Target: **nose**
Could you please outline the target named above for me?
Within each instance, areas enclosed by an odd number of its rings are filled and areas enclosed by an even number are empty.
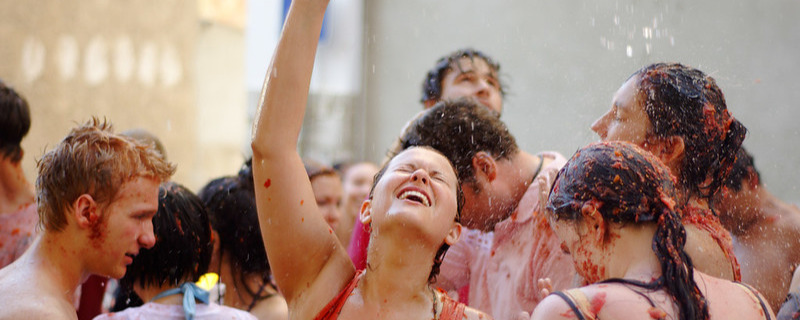
[[[604,139],[607,133],[607,119],[610,113],[606,113],[596,120],[595,120],[591,126],[591,129],[603,139]]]
[[[412,174],[411,179],[413,181],[419,181],[423,183],[424,184],[428,184],[430,178],[427,172],[428,171],[426,171],[422,169],[418,169]]]
[[[153,230],[153,225],[151,221],[149,221],[143,225],[143,231],[138,240],[141,247],[148,249],[152,248],[155,244],[156,241]]]
[[[477,80],[477,85],[475,95],[477,97],[483,98],[488,97],[490,93],[490,89],[491,85],[485,80],[479,80],[478,82]]]
[[[337,206],[332,206],[329,210],[328,214],[326,215],[326,219],[329,225],[331,225],[335,230],[336,224],[337,226],[339,219],[340,221],[340,212]]]

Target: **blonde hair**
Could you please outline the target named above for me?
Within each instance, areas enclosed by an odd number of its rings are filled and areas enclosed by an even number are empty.
[[[163,182],[167,181],[175,171],[175,165],[168,162],[151,146],[143,144],[131,138],[113,133],[112,124],[104,118],[102,122],[93,116],[88,122],[75,128],[60,142],[37,161],[38,175],[36,182],[37,203],[40,222],[47,231],[60,231],[67,225],[66,211],[79,196],[89,194],[100,204],[109,204],[116,196],[118,191],[123,184],[139,177],[151,178]]]

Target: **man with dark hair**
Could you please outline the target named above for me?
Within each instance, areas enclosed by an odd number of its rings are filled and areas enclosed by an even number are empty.
[[[502,113],[504,89],[499,79],[499,64],[481,51],[465,47],[439,59],[433,68],[428,71],[423,84],[421,101],[426,109],[443,100],[450,100],[465,97],[473,97],[482,104],[498,114]]]
[[[4,267],[18,258],[25,251],[32,241],[38,219],[32,186],[25,177],[21,164],[23,153],[21,142],[28,132],[31,124],[30,112],[26,100],[13,89],[0,80],[0,268]]]
[[[0,297],[14,297],[0,300],[0,318],[53,319],[77,319],[73,304],[74,291],[92,273],[120,279],[140,249],[152,247],[155,242],[151,221],[158,208],[158,186],[174,173],[176,167],[164,160],[153,148],[113,133],[110,123],[95,119],[77,127],[37,162],[38,176],[36,183],[37,207],[43,232],[20,258],[0,271]]]
[[[722,191],[715,196],[713,206],[717,211],[724,227],[730,231],[734,239],[734,252],[741,266],[742,281],[752,285],[763,294],[774,310],[778,309],[789,291],[793,272],[800,264],[800,210],[796,206],[785,203],[769,192],[760,180],[760,175],[755,167],[752,156],[742,147],[738,153],[729,178],[724,181]]]
[[[469,284],[469,305],[490,314],[496,319],[511,319],[523,312],[531,312],[539,301],[541,289],[551,289],[537,284],[540,278],[551,278],[555,290],[570,288],[576,275],[571,257],[560,249],[561,242],[549,227],[541,208],[556,174],[566,160],[557,153],[549,152],[533,155],[519,149],[514,138],[503,123],[489,110],[477,104],[471,99],[441,102],[413,121],[401,138],[402,149],[417,146],[429,146],[443,153],[452,163],[458,173],[466,201],[462,213],[462,224],[469,229],[462,232],[462,239],[451,248],[443,263],[437,285],[447,290],[454,290]]]

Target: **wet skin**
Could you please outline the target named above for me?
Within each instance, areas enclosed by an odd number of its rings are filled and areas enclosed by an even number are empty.
[[[96,258],[87,260],[94,273],[116,278],[120,278],[125,274],[127,266],[132,262],[132,258],[143,248],[151,248],[155,243],[152,220],[158,209],[158,181],[151,179],[138,177],[122,185],[115,199],[106,205],[98,207],[100,216],[91,228],[90,241],[94,249],[92,253]]]
[[[501,92],[501,88],[496,71],[489,66],[483,59],[479,58],[472,59],[465,57],[458,60],[458,64],[453,64],[442,79],[441,83],[442,89],[440,100],[450,100],[465,97],[474,97],[478,102],[499,113],[502,113],[503,103],[503,97]]]

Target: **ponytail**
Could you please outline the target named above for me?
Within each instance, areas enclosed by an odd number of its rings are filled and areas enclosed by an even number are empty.
[[[686,242],[686,231],[681,223],[678,213],[668,208],[664,208],[658,220],[656,231],[653,238],[652,247],[661,265],[664,288],[678,306],[679,312],[679,319],[694,320],[700,319],[705,320],[709,318],[709,314],[707,302],[694,281],[693,266],[691,259],[683,249]]]

